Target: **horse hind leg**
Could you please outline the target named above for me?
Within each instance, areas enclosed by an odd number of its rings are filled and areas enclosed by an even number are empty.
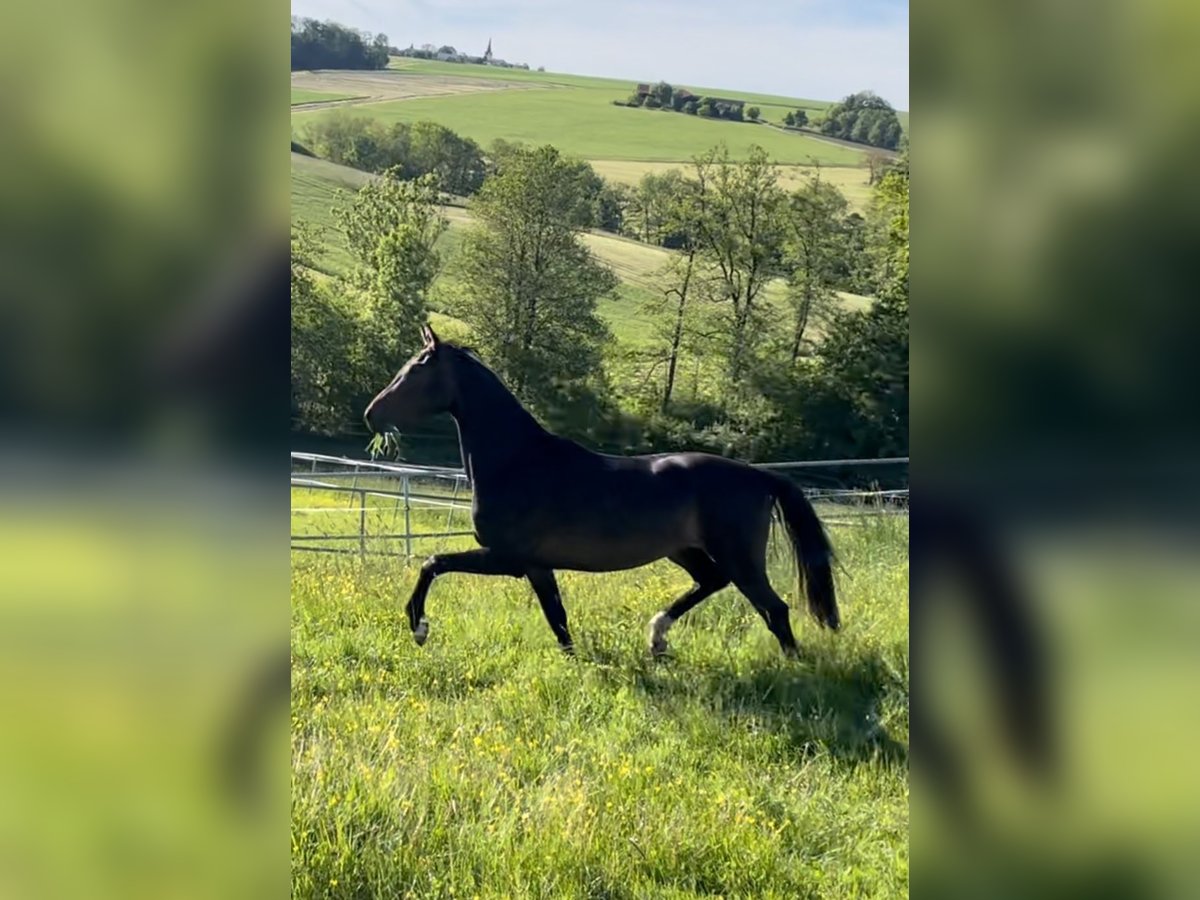
[[[788,607],[771,586],[766,573],[766,547],[768,519],[759,533],[741,535],[740,539],[724,541],[712,554],[715,562],[723,571],[728,572],[733,583],[752,605],[778,640],[785,655],[798,656],[798,646],[791,628]]]
[[[666,636],[671,626],[681,617],[701,602],[729,584],[730,580],[707,554],[699,550],[685,550],[668,558],[684,569],[695,579],[695,586],[667,608],[656,614],[649,622],[649,652],[655,656],[661,656],[667,652],[668,647]]]
[[[735,578],[734,583],[755,608],[779,642],[785,656],[799,656],[799,649],[790,625],[789,608],[771,586],[764,571],[762,574],[755,574],[745,578]]]

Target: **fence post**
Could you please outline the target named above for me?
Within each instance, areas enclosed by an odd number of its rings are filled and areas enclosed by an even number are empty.
[[[366,490],[359,491],[360,497],[360,556],[365,558],[365,532],[366,506],[365,502]]]
[[[452,521],[452,517],[455,510],[455,506],[459,492],[460,480],[456,477],[454,480],[454,488],[450,507],[448,511],[445,530],[450,532]]]
[[[405,535],[406,561],[410,561],[412,557],[411,549],[412,545],[411,514],[410,516],[411,505],[410,503],[409,474],[405,473],[403,477],[402,488],[405,516]]]

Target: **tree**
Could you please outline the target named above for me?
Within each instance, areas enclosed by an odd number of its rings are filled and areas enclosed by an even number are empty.
[[[308,18],[293,18],[291,25],[291,67],[292,71],[330,68],[343,69],[383,69],[388,65],[387,36],[364,34],[332,22],[321,22]]]
[[[723,312],[718,349],[726,361],[727,378],[732,386],[738,386],[748,371],[753,346],[765,326],[758,301],[762,290],[776,274],[784,235],[783,211],[785,195],[778,186],[777,171],[762,147],[752,147],[748,159],[741,163],[731,160],[724,146],[695,159],[697,194],[696,237],[700,258],[713,277],[712,299]]]
[[[442,190],[461,195],[472,195],[482,184],[487,171],[482,151],[474,141],[463,138],[444,126],[433,122],[419,121],[410,126],[407,137],[407,154],[402,158],[393,158],[393,164],[403,163],[409,177],[432,173],[438,176],[439,186]]]
[[[821,123],[820,129],[823,134],[889,149],[897,149],[903,132],[894,110],[885,100],[868,91],[847,96],[844,100],[830,107]]]
[[[687,114],[694,115],[698,115],[698,102],[694,99],[690,99],[685,102],[683,106],[683,112]]]
[[[876,186],[872,200],[865,253],[874,265],[876,302],[866,311],[834,311],[825,323],[824,333],[811,362],[762,380],[775,411],[766,427],[774,453],[845,457],[899,456],[908,454],[908,179],[906,171],[888,172]]]
[[[496,175],[486,181],[471,207],[477,224],[468,231],[459,256],[458,276],[463,289],[455,309],[471,326],[482,354],[520,398],[544,414],[562,413],[563,402],[579,398],[595,388],[609,331],[596,314],[597,301],[614,290],[619,282],[611,270],[596,261],[577,236],[575,214],[581,202],[578,168],[551,146],[511,151]]]
[[[760,117],[760,108],[756,106],[749,106],[746,111],[746,116],[752,120],[757,122]]]
[[[663,228],[679,236],[681,253],[672,260],[667,273],[668,286],[664,289],[660,311],[666,313],[665,320],[661,319],[656,329],[658,341],[664,346],[667,368],[660,409],[665,414],[669,409],[674,391],[678,366],[685,341],[685,332],[692,317],[693,281],[697,251],[698,219],[700,208],[698,202],[698,185],[680,177],[669,195],[663,223]]]
[[[323,433],[334,433],[344,425],[354,392],[356,379],[353,370],[353,340],[355,332],[353,317],[313,275],[319,246],[317,232],[306,223],[297,222],[292,231],[290,272],[291,292],[291,389],[293,410],[299,424],[305,429]]]
[[[629,231],[645,243],[661,244],[668,233],[667,225],[675,195],[681,190],[683,175],[679,170],[673,169],[661,174],[647,173],[639,182],[633,192],[628,212],[627,225]]]
[[[795,118],[795,114],[790,111],[785,114],[783,121],[785,125],[790,127],[796,124]]]
[[[797,127],[804,127],[809,121],[806,111],[802,109],[797,109],[793,115],[793,124]]]
[[[870,209],[874,226],[872,251],[877,263],[877,301],[867,312],[843,312],[833,317],[819,351],[824,394],[833,399],[832,409],[839,412],[842,432],[850,436],[849,452],[879,456],[906,455],[908,451],[909,409],[909,343],[908,334],[909,256],[908,211],[909,179],[904,171],[890,171],[878,182]]]
[[[719,113],[715,101],[710,97],[701,97],[697,110],[697,115],[705,117],[718,117]]]
[[[368,393],[392,373],[398,362],[415,351],[419,327],[427,321],[427,295],[441,262],[434,246],[448,224],[440,210],[436,176],[426,175],[412,181],[402,181],[397,170],[393,169],[363,186],[354,196],[351,206],[334,210],[356,264],[339,286],[363,320],[363,355],[367,382],[359,386]]]
[[[790,357],[794,364],[799,357],[807,327],[814,318],[826,320],[836,297],[834,286],[838,268],[846,249],[843,221],[847,210],[847,201],[834,186],[822,180],[819,169],[789,197],[786,219],[787,236],[783,256],[790,270],[788,295],[793,314],[790,344]]]
[[[651,89],[651,95],[657,99],[660,106],[666,108],[671,108],[672,104],[673,88],[670,84],[661,81]]]

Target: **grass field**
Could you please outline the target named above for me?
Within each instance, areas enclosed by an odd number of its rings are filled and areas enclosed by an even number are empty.
[[[859,150],[747,123],[734,123],[658,111],[612,106],[608,89],[565,88],[561,89],[479,92],[347,106],[350,114],[372,117],[383,123],[433,120],[485,146],[499,138],[536,144],[552,143],[564,152],[586,158],[662,161],[686,161],[724,141],[734,159],[744,159],[754,143],[763,147],[776,160],[786,163],[844,165],[858,164],[864,155]],[[293,126],[301,134],[304,123],[330,114],[328,110],[300,110],[293,113]]]
[[[292,896],[553,897],[889,897],[906,895],[908,874],[907,520],[892,516],[832,531],[846,571],[840,580],[844,628],[837,636],[821,632],[796,610],[794,584],[779,570],[773,581],[792,605],[803,659],[788,662],[749,604],[728,589],[698,607],[672,631],[672,658],[654,663],[645,655],[645,625],[652,614],[690,586],[689,577],[668,562],[610,576],[562,573],[560,581],[579,653],[572,659],[560,653],[525,582],[454,574],[437,581],[428,601],[432,637],[422,649],[412,644],[402,610],[418,571],[398,560],[292,554]],[[297,491],[294,508],[312,508],[316,495]],[[423,527],[444,528],[444,513],[436,512]]]

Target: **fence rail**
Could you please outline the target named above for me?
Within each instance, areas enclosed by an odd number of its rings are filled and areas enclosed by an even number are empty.
[[[475,534],[469,526],[471,484],[463,469],[418,466],[295,452],[291,453],[292,520],[291,547],[293,551],[371,556],[402,556],[411,560],[416,541],[467,537]],[[861,523],[866,516],[907,515],[908,489],[868,490],[860,488],[808,487],[803,490],[811,501],[830,507],[822,516],[827,525],[842,527]],[[908,464],[908,457],[865,460],[822,460],[762,464],[757,467],[778,471]],[[455,516],[465,527],[454,529]],[[403,515],[403,530],[396,528]]]

